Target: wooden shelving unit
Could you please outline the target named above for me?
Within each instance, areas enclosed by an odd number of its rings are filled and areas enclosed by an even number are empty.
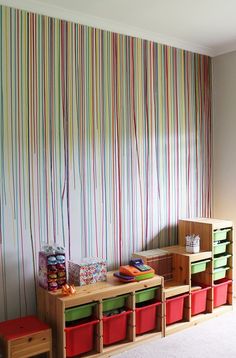
[[[191,254],[186,252],[185,246],[176,245],[163,248],[165,250],[173,254],[173,274],[174,282],[171,281],[164,283],[164,301],[169,297],[171,297],[186,293],[189,293],[189,298],[185,300],[184,315],[184,320],[188,322],[178,322],[173,325],[167,326],[165,330],[166,335],[183,329],[190,325],[192,320],[191,313],[191,289],[192,285],[191,264],[199,261],[208,259],[212,259],[212,251],[200,251],[199,253]],[[211,274],[212,266],[211,268],[212,263],[210,261],[207,265],[206,273],[205,271],[202,279],[199,278],[199,274],[195,274],[196,281],[200,282],[206,285],[211,285],[212,276]],[[207,313],[212,312],[212,290],[211,288],[207,295]],[[196,279],[196,275],[198,278]]]
[[[233,300],[233,259],[234,249],[233,238],[234,234],[233,225],[232,221],[227,220],[223,220],[208,218],[198,218],[192,219],[179,220],[178,229],[178,235],[179,245],[184,246],[185,244],[185,236],[191,234],[198,234],[200,237],[200,249],[211,252],[212,261],[207,267],[206,272],[200,273],[194,276],[196,280],[207,285],[214,286],[214,245],[215,241],[214,238],[214,234],[220,230],[229,229],[226,240],[230,242],[229,243],[226,248],[226,253],[231,255],[227,261],[227,265],[229,266],[229,270],[226,271],[226,278],[232,280],[232,282],[229,286],[227,300],[230,310],[232,305]],[[208,312],[212,312],[216,310],[213,305],[214,299],[214,290],[212,289],[208,294],[208,298],[207,302]],[[204,259],[203,257],[200,259]]]
[[[104,356],[109,356],[112,352],[116,352],[127,349],[130,346],[154,337],[162,337],[164,333],[163,319],[164,315],[163,307],[163,287],[164,281],[162,277],[155,275],[153,278],[137,282],[123,284],[113,277],[113,272],[108,273],[107,281],[85,286],[76,287],[76,294],[69,296],[63,296],[59,290],[54,293],[38,287],[38,316],[51,325],[53,332],[53,350],[55,358],[66,358],[66,348],[65,334],[64,330],[66,326],[65,319],[65,311],[66,309],[82,305],[87,303],[96,302],[95,315],[99,322],[97,326],[95,336],[96,340],[95,345],[95,350],[84,355],[91,357]],[[126,305],[132,312],[129,317],[127,329],[127,335],[126,340],[106,347],[103,344],[103,312],[102,308],[104,299],[111,298],[125,294],[129,294]],[[161,306],[157,310],[157,324],[156,328],[153,332],[137,336],[136,335],[135,308],[135,293],[141,290],[150,288],[157,287],[157,300],[162,302]]]
[[[161,249],[173,255],[172,264],[173,280],[164,282],[164,303],[168,297],[172,297],[186,293],[189,293],[189,299],[185,300],[184,313],[184,317],[183,321],[175,323],[167,327],[164,320],[164,325],[165,335],[167,335],[199,323],[207,319],[218,316],[228,311],[232,310],[233,296],[233,284],[228,284],[227,304],[214,309],[214,233],[219,230],[229,229],[227,236],[227,241],[231,242],[227,246],[226,253],[232,255],[228,259],[228,264],[230,268],[226,273],[226,278],[233,280],[233,225],[232,221],[204,218],[179,220],[178,229],[178,237],[179,245],[163,247]],[[195,282],[211,288],[207,291],[206,312],[195,316],[191,316],[191,311],[192,307],[191,300],[191,296],[192,286]],[[200,237],[200,252],[193,254],[187,253],[185,247],[185,237],[190,234],[198,234]],[[206,271],[191,275],[191,264],[200,262],[207,259],[211,260],[206,265]]]
[[[227,229],[227,239],[228,243],[226,249],[228,270],[226,272],[226,278],[233,281],[233,225],[231,221],[201,218],[180,220],[178,228],[179,245],[165,247],[161,249],[166,255],[167,259],[171,259],[171,274],[172,280],[164,281],[163,277],[157,275],[153,278],[143,281],[123,284],[113,277],[113,272],[108,273],[107,281],[88,286],[76,287],[76,295],[64,297],[60,292],[51,293],[41,288],[38,289],[38,312],[40,317],[52,326],[55,358],[66,358],[65,324],[65,311],[70,308],[89,303],[96,302],[94,313],[99,322],[96,328],[94,351],[84,354],[89,357],[106,356],[125,350],[142,342],[156,338],[160,338],[195,325],[210,318],[216,317],[228,311],[232,310],[233,296],[232,282],[228,284],[227,297],[227,303],[219,307],[214,308],[214,236],[216,231]],[[107,298],[128,294],[126,305],[131,312],[128,320],[126,340],[105,347],[103,343],[103,301]],[[162,303],[157,310],[157,320],[156,327],[153,331],[140,335],[136,335],[136,310],[135,295],[139,290],[147,289],[153,287],[158,287],[156,299]],[[184,300],[183,320],[167,325],[166,322],[166,300],[187,294]],[[192,316],[192,284],[199,284],[207,287],[206,312]],[[185,247],[185,237],[190,234],[198,234],[200,238],[200,252],[193,254],[187,253]],[[192,265],[203,261],[207,261],[205,270],[198,273],[192,273]],[[155,250],[148,255],[154,258]],[[144,252],[141,252],[142,257],[147,258]],[[139,257],[139,253],[134,253]]]

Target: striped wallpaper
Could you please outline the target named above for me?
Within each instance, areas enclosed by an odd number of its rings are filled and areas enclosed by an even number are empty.
[[[210,78],[211,62],[208,57],[138,39],[4,7],[0,7],[0,303],[0,320],[32,313],[35,306],[35,288],[37,272],[37,255],[41,243],[52,241],[65,245],[68,258],[77,259],[86,256],[101,256],[107,258],[110,268],[126,263],[132,252],[176,243],[177,235],[176,226],[178,218],[193,216],[209,216],[211,212],[211,151]]]

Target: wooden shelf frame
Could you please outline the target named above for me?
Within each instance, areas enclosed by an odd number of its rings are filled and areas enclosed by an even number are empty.
[[[80,287],[76,287],[76,294],[71,296],[63,296],[59,289],[57,292],[50,292],[40,287],[38,289],[38,314],[41,319],[50,324],[53,330],[53,350],[55,358],[66,358],[66,346],[64,329],[66,325],[65,318],[65,309],[74,307],[93,302],[97,303],[95,307],[94,316],[100,321],[96,327],[95,340],[95,350],[84,355],[90,357],[95,357],[103,355],[109,355],[111,352],[123,350],[136,342],[141,342],[152,337],[162,337],[164,334],[164,306],[163,302],[164,298],[163,294],[164,278],[156,275],[153,278],[137,282],[123,284],[113,277],[113,272],[109,272],[107,276],[107,281]],[[125,341],[117,343],[107,347],[103,346],[103,300],[112,297],[128,294],[126,305],[132,312],[128,319],[127,332],[127,336]],[[153,287],[157,287],[156,299],[162,303],[157,308],[157,325],[153,332],[136,336],[135,303],[135,292],[146,289]]]
[[[179,245],[164,247],[161,249],[173,254],[173,280],[164,283],[164,301],[169,297],[171,297],[189,292],[189,303],[188,307],[185,307],[184,320],[189,322],[178,322],[165,328],[165,335],[175,332],[179,330],[183,329],[194,322],[203,320],[203,317],[209,317],[214,316],[215,312],[223,312],[232,309],[233,299],[233,256],[234,249],[233,240],[233,225],[231,221],[203,218],[199,218],[195,219],[191,219],[179,220],[178,229],[178,237]],[[227,304],[222,307],[214,308],[214,279],[213,275],[214,271],[213,260],[214,256],[213,252],[214,238],[214,231],[223,229],[230,228],[230,230],[227,234],[227,240],[231,242],[226,249],[226,253],[231,254],[231,256],[228,261],[230,268],[226,273],[226,277],[232,281],[228,286],[227,300]],[[193,283],[199,283],[211,287],[207,292],[207,302],[206,313],[195,316],[191,316],[191,288]],[[190,234],[199,234],[200,238],[200,252],[195,254],[187,253],[185,247],[185,237]],[[206,270],[203,272],[195,274],[191,274],[191,264],[200,261],[210,259],[210,261],[206,265]]]
[[[66,358],[65,344],[65,309],[92,302],[97,303],[94,313],[99,322],[96,328],[95,351],[83,355],[90,357],[104,356],[109,357],[111,354],[121,352],[153,338],[160,338],[197,324],[208,319],[218,316],[233,309],[233,272],[234,236],[233,225],[231,221],[203,218],[191,219],[179,220],[178,231],[179,241],[179,245],[164,247],[163,250],[173,255],[173,280],[164,282],[164,278],[156,275],[154,278],[138,282],[123,284],[113,278],[113,272],[108,273],[108,278],[106,282],[102,282],[92,285],[77,287],[75,295],[66,297],[62,295],[59,290],[55,293],[51,293],[41,288],[38,288],[38,313],[40,318],[49,323],[52,328],[53,336],[53,350],[55,358]],[[127,306],[132,312],[128,321],[127,336],[125,341],[105,347],[103,345],[103,325],[102,321],[103,315],[103,300],[114,297],[128,293]],[[214,300],[213,259],[214,231],[227,228],[231,228],[227,235],[227,240],[231,242],[227,247],[227,253],[232,256],[227,260],[230,267],[226,274],[227,278],[232,280],[232,283],[228,285],[228,290],[227,294],[228,300],[226,305],[214,309]],[[157,308],[157,325],[154,331],[141,335],[136,335],[135,298],[135,293],[140,290],[146,289],[153,287],[158,287],[156,299],[163,303]],[[185,298],[184,305],[184,315],[182,321],[166,326],[166,307],[165,302],[167,298],[176,296],[187,293],[189,297]],[[193,281],[212,287],[207,291],[207,308],[205,313],[191,316],[191,289]],[[200,238],[200,252],[195,254],[190,254],[185,252],[185,236],[190,234],[199,234]],[[206,271],[192,275],[191,272],[191,264],[205,259],[210,259],[206,267]]]
[[[232,281],[228,286],[227,301],[229,305],[233,305],[233,266],[234,242],[234,229],[232,221],[227,220],[223,220],[208,218],[197,218],[195,219],[189,219],[179,220],[178,227],[178,238],[179,244],[185,250],[185,239],[186,235],[193,234],[199,234],[200,238],[200,250],[199,257],[195,256],[200,260],[202,260],[207,258],[208,253],[212,254],[211,255],[212,260],[209,264],[208,262],[206,271],[198,274],[192,275],[192,278],[190,282],[190,288],[193,279],[198,282],[212,287],[207,294],[207,313],[213,313],[218,308],[214,308],[214,267],[213,263],[214,255],[214,232],[218,230],[229,229],[231,230],[227,233],[227,241],[230,241],[230,243],[226,248],[226,253],[231,254],[231,258],[228,258],[228,262],[230,269],[226,273],[226,278],[231,279]],[[205,251],[206,257],[203,256]],[[192,255],[199,255],[197,254],[189,254]],[[195,262],[192,259],[191,262]]]

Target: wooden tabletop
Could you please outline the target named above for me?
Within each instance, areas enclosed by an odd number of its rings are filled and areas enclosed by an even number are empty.
[[[150,287],[162,285],[164,280],[163,277],[156,275],[152,278],[144,280],[127,283],[123,283],[121,282],[113,276],[114,271],[107,272],[107,281],[99,282],[94,284],[90,284],[85,286],[76,286],[76,293],[70,296],[66,296],[62,294],[61,290],[57,290],[56,292],[50,292],[45,290],[48,294],[58,300],[62,301],[65,307],[69,307],[79,300],[83,305],[83,302],[94,301],[98,301],[98,300],[117,296],[123,294],[130,293]]]
[[[224,220],[212,218],[190,218],[188,219],[184,219],[179,221],[184,221],[195,222],[200,223],[211,224],[213,228],[213,230],[217,230],[219,229],[231,227],[233,226],[233,222],[229,220]]]
[[[178,254],[189,257],[190,258],[190,262],[194,262],[200,260],[206,259],[208,258],[212,258],[212,252],[210,251],[201,251],[198,253],[187,253],[186,250],[185,246],[176,245],[172,246],[164,247],[163,250],[165,250],[169,252],[170,253]]]

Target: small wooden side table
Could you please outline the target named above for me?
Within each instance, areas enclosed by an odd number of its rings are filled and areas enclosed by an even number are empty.
[[[3,357],[10,358],[25,358],[32,357],[39,354],[43,353],[47,353],[48,358],[52,358],[52,337],[51,328],[45,323],[40,320],[35,316],[26,316],[28,317],[19,318],[2,322],[0,324],[0,338],[1,344],[3,348]]]

